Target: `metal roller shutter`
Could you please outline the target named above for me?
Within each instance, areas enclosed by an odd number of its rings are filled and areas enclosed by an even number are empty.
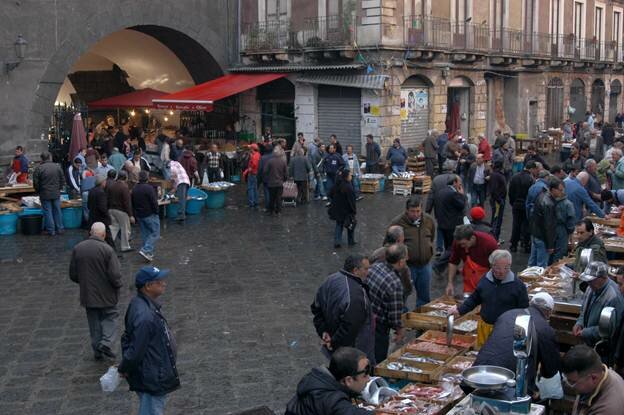
[[[353,145],[355,155],[361,153],[361,90],[357,88],[318,85],[318,129],[320,138],[323,142],[328,143],[331,134],[335,134],[342,147],[344,153],[348,144]]]
[[[429,89],[425,82],[417,78],[415,79],[410,79],[403,84],[401,88],[401,143],[404,148],[409,149],[409,148],[416,149],[423,142],[427,135],[429,127]]]

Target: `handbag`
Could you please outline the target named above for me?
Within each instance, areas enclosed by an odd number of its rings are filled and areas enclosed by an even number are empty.
[[[356,225],[357,225],[357,221],[355,215],[351,215],[353,214],[349,215],[345,218],[343,225],[347,230],[352,231],[353,231]]]

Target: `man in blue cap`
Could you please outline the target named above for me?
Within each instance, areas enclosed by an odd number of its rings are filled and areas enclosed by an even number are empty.
[[[155,301],[164,293],[169,270],[161,270],[152,266],[145,266],[140,269],[135,277],[135,285],[138,291],[137,295],[130,301],[125,317],[125,330],[121,339],[122,359],[117,371],[127,379],[131,391],[135,391],[140,398],[139,415],[163,415],[167,394],[179,388],[180,383],[176,365],[176,342],[166,320],[161,312],[161,305]]]

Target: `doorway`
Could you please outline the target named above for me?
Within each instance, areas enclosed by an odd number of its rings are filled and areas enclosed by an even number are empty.
[[[450,132],[454,132],[460,130],[463,137],[468,139],[470,130],[470,87],[449,87],[447,94],[447,114],[446,127]]]

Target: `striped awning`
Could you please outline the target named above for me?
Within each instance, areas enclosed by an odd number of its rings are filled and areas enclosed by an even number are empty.
[[[359,88],[364,89],[384,89],[386,80],[390,77],[386,75],[345,74],[305,74],[296,79],[296,82],[338,86]]]

